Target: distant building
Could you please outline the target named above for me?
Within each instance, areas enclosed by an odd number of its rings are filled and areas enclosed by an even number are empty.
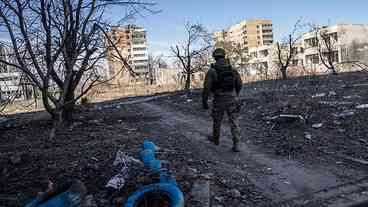
[[[278,72],[279,64],[277,44],[276,43],[271,45],[266,45],[258,47],[250,48],[249,53],[249,58],[248,66],[252,75],[259,75],[265,77],[263,78],[268,78],[268,76],[273,75]],[[302,44],[298,43],[294,45],[293,50],[295,54],[290,62],[290,68],[299,68],[303,67],[304,58],[303,53],[303,49]],[[288,47],[288,44],[283,46]]]
[[[245,48],[246,53],[249,48],[256,47],[265,45],[269,45],[273,43],[273,31],[272,20],[256,19],[252,20],[246,20],[242,21],[238,24],[232,26],[226,30],[221,31],[213,33],[213,37],[215,44],[219,43],[223,41],[238,44]]]
[[[11,98],[20,99],[22,96],[22,87],[20,87],[20,81],[21,73],[15,69],[15,68],[5,64],[6,63],[0,63],[0,101],[5,100]],[[11,63],[15,63],[15,59],[11,56],[11,50],[9,47],[0,44],[0,59]]]
[[[368,25],[363,25],[343,24],[334,26],[320,28],[324,35],[328,35],[333,46],[334,60],[337,69],[342,70],[350,69],[354,70],[354,66],[348,64],[348,63],[357,61],[368,64]],[[328,71],[322,63],[319,53],[319,42],[321,39],[316,32],[309,32],[302,35],[301,41],[295,44],[293,50],[294,56],[290,63],[290,73],[297,71],[309,73],[307,72],[319,73]],[[255,47],[249,49],[249,59],[248,66],[251,70],[251,74],[261,74],[273,75],[278,72],[279,66],[277,48],[277,44],[267,45]],[[326,54],[326,48],[324,44],[320,43],[323,58]]]
[[[334,62],[342,64],[343,62],[358,61],[368,64],[368,25],[356,24],[340,24],[335,26],[323,27],[319,29],[324,34],[329,36],[332,45],[334,50]],[[304,50],[304,59],[305,67],[309,68],[313,68],[317,70],[325,70],[320,58],[318,48],[318,41],[321,41],[322,38],[315,32],[308,32],[303,35],[302,39],[302,43]],[[326,54],[327,50],[324,44],[320,43],[323,56]],[[344,65],[337,65],[340,67],[344,67]]]
[[[110,36],[115,43],[120,54],[126,59],[133,70],[140,78],[147,78],[149,71],[148,63],[147,40],[147,34],[146,30],[140,27],[133,25],[129,25],[125,27],[114,27],[110,33]],[[119,73],[125,67],[123,63],[119,60],[117,53],[112,48],[108,52],[108,63],[109,65],[108,76],[112,77]],[[124,72],[120,73],[116,78],[116,83],[124,83],[132,81],[132,78],[129,74],[125,68]]]

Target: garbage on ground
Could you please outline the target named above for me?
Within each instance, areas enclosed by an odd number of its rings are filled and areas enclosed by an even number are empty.
[[[332,106],[347,105],[354,105],[354,104],[353,102],[343,101],[320,101],[319,104]]]
[[[294,122],[299,121],[305,122],[305,120],[303,116],[299,115],[282,114],[281,115],[277,115],[272,117],[267,117],[266,119],[273,122],[280,123],[290,123]]]
[[[367,109],[368,108],[368,104],[364,104],[356,106],[356,109]]]
[[[148,203],[160,202],[159,203],[163,202],[166,204],[159,204],[156,206],[162,206],[167,205],[171,207],[184,207],[184,197],[182,192],[179,188],[176,181],[175,177],[169,172],[161,167],[161,161],[156,159],[155,154],[157,147],[154,143],[149,141],[145,141],[140,155],[145,167],[149,168],[152,173],[158,174],[159,179],[154,183],[144,186],[140,188],[131,195],[127,200],[124,207],[131,207],[138,206],[143,201],[147,201],[148,199]]]
[[[34,199],[32,201],[25,205],[25,207],[69,207],[86,206],[84,204],[86,196],[87,190],[84,184],[79,180],[72,180],[60,185],[55,188],[52,182],[49,183],[49,187],[46,192],[41,193]]]
[[[343,96],[343,99],[358,99],[363,98],[361,96],[357,95],[350,95],[348,96]]]
[[[311,96],[313,97],[311,98],[320,98],[326,96],[326,93],[319,93]]]
[[[304,134],[306,139],[311,140],[312,140],[312,136],[309,132],[305,132]]]
[[[138,160],[131,156],[129,156],[120,150],[118,150],[118,152],[116,154],[115,159],[113,163],[114,166],[120,166],[121,168],[118,174],[117,174],[110,179],[107,183],[105,187],[107,188],[111,188],[117,190],[121,190],[125,183],[126,183],[126,179],[128,178],[129,174],[129,163],[135,163],[141,166],[142,162]]]
[[[355,115],[355,111],[349,110],[345,110],[340,113],[336,113],[338,114],[334,113],[333,115],[338,118],[344,118],[348,117],[353,116]]]
[[[338,94],[334,91],[330,91],[328,95],[329,96],[336,96]]]
[[[316,123],[312,125],[312,128],[320,128],[324,125],[321,123]]]

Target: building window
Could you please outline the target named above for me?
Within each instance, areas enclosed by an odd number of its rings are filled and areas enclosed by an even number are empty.
[[[317,47],[318,45],[318,40],[315,36],[314,38],[310,38],[305,40],[305,45],[308,47]]]
[[[149,61],[147,60],[135,60],[134,63],[147,63]]]
[[[298,60],[297,59],[293,59],[291,63],[293,67],[294,66],[297,66],[298,64]]]
[[[251,51],[250,56],[254,58],[258,57],[257,52],[252,52]]]
[[[265,45],[269,45],[273,43],[273,40],[264,40],[263,43]]]
[[[267,57],[269,55],[269,51],[267,50],[261,50],[260,53],[262,56]]]
[[[314,54],[310,55],[307,55],[306,57],[307,63],[314,64],[319,64],[320,62],[318,54]]]
[[[264,29],[263,31],[262,29],[262,33],[272,33],[272,30],[268,29]]]
[[[147,55],[145,54],[134,54],[134,57],[145,57]]]
[[[263,38],[265,39],[269,38],[267,39],[272,39],[273,37],[272,33],[271,35],[263,35]]]
[[[327,59],[331,56],[333,62],[338,62],[338,51],[332,51],[331,53],[327,52],[323,53],[323,55],[324,59],[329,60]]]
[[[140,47],[136,48],[133,48],[133,51],[144,51],[147,49],[144,47]]]

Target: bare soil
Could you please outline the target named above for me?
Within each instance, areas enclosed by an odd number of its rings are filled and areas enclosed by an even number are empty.
[[[152,99],[148,97],[124,99],[81,107],[75,114],[75,121],[73,126],[59,132],[56,140],[47,139],[51,124],[45,112],[26,113],[9,116],[17,123],[14,127],[2,128],[0,136],[0,206],[20,206],[38,192],[46,189],[49,180],[56,182],[70,178],[79,178],[85,183],[90,193],[99,198],[107,181],[117,170],[112,164],[116,151],[120,149],[138,158],[140,146],[145,139],[153,140],[163,151],[158,157],[168,161],[167,167],[176,174],[178,181],[186,196],[187,206],[190,206],[190,186],[198,179],[209,179],[211,184],[211,201],[212,205],[233,206],[325,206],[343,204],[341,194],[347,195],[351,203],[346,201],[346,205],[366,199],[367,186],[362,185],[366,180],[367,167],[364,161],[368,160],[368,109],[358,106],[368,103],[368,75],[364,73],[349,73],[336,76],[326,76],[297,78],[286,81],[267,81],[245,84],[240,98],[246,103],[240,114],[240,124],[242,131],[242,139],[241,152],[236,154],[230,151],[231,143],[229,128],[225,123],[220,147],[214,146],[206,139],[211,132],[211,122],[210,113],[201,108],[200,91],[194,91],[190,98],[177,92]],[[274,122],[270,118],[282,114],[301,115],[305,121]],[[133,172],[131,181],[118,195],[123,199],[137,188],[138,183]]]

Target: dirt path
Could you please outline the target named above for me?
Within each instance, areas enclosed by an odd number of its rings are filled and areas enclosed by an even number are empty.
[[[207,137],[210,133],[211,129],[211,120],[192,114],[181,113],[179,108],[175,109],[152,102],[145,102],[137,105],[139,110],[146,114],[161,117],[151,127],[147,127],[152,135],[159,134],[169,134],[175,132],[177,140],[184,138],[185,142],[189,149],[193,150],[197,157],[216,163],[215,171],[217,171],[225,177],[230,176],[237,177],[241,180],[249,179],[265,196],[273,202],[277,203],[285,201],[293,201],[304,204],[314,199],[327,200],[335,206],[333,197],[342,193],[348,194],[356,190],[362,186],[357,186],[354,182],[350,184],[346,184],[346,179],[353,181],[364,178],[364,171],[348,170],[345,169],[340,171],[333,166],[310,166],[290,160],[273,158],[256,147],[248,143],[242,143],[240,153],[235,154],[230,151],[231,144],[231,140],[223,136],[220,147],[214,146],[207,141]],[[355,196],[354,200],[349,198],[351,204],[368,198],[362,194],[362,196]],[[229,130],[225,129],[224,136],[229,136]],[[348,193],[346,186],[351,188]],[[333,193],[328,194],[329,190]],[[225,124],[224,128],[228,128]]]

